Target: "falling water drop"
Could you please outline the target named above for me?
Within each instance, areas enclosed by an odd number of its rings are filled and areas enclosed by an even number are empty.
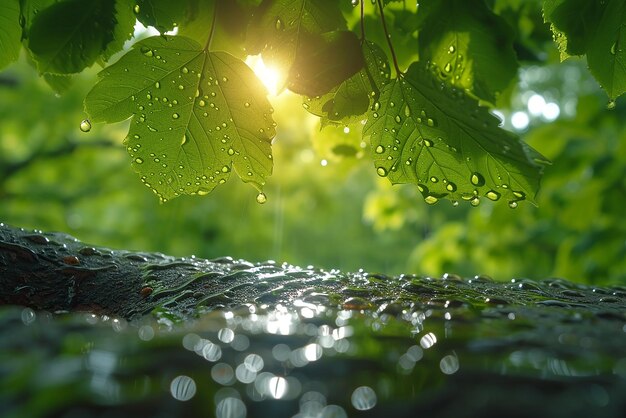
[[[256,200],[258,202],[256,203],[263,204],[267,202],[267,196],[262,192],[261,192],[256,196]]]

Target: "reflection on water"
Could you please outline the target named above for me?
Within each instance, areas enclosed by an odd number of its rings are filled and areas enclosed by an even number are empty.
[[[515,415],[522,409],[527,416],[598,417],[623,417],[626,410],[626,321],[622,290],[574,287],[565,281],[496,283],[484,278],[468,281],[458,278],[433,279],[406,277],[403,286],[421,296],[409,302],[390,299],[365,303],[356,286],[344,292],[353,294],[334,305],[327,302],[336,296],[313,291],[289,304],[249,303],[229,308],[207,310],[194,319],[179,323],[164,309],[134,321],[92,314],[57,314],[7,307],[0,310],[0,403],[7,411],[2,417],[88,416],[98,411],[108,411],[110,416],[148,416],[163,417],[214,416],[219,418],[282,417],[414,416],[428,413],[446,417]],[[599,298],[614,298],[600,309]],[[516,299],[515,292],[526,291],[522,299]],[[565,296],[555,299],[555,288]]]

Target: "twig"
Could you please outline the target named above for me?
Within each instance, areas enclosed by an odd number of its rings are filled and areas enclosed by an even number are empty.
[[[403,72],[399,68],[394,48],[393,47],[387,27],[384,15],[383,5],[382,4],[382,0],[377,0],[377,5],[378,3],[382,23],[385,35],[392,57],[394,66],[396,71],[397,77],[403,76]]]

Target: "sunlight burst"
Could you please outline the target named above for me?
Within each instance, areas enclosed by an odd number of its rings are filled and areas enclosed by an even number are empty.
[[[248,66],[253,70],[256,75],[262,82],[271,96],[278,96],[282,77],[280,72],[275,68],[267,67],[259,54],[255,56],[248,56],[245,61]]]

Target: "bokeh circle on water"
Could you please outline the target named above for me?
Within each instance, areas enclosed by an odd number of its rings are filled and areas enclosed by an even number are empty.
[[[195,382],[191,377],[183,375],[179,375],[173,379],[170,385],[170,391],[172,396],[176,399],[180,401],[187,401],[191,399],[195,395],[196,391],[196,386]]]
[[[355,409],[362,411],[368,410],[372,408],[376,405],[377,401],[377,397],[375,391],[371,388],[367,386],[360,386],[353,391],[351,398],[351,402]]]
[[[244,403],[240,399],[233,397],[228,397],[218,402],[216,409],[216,418],[245,418],[247,413],[246,407]]]

